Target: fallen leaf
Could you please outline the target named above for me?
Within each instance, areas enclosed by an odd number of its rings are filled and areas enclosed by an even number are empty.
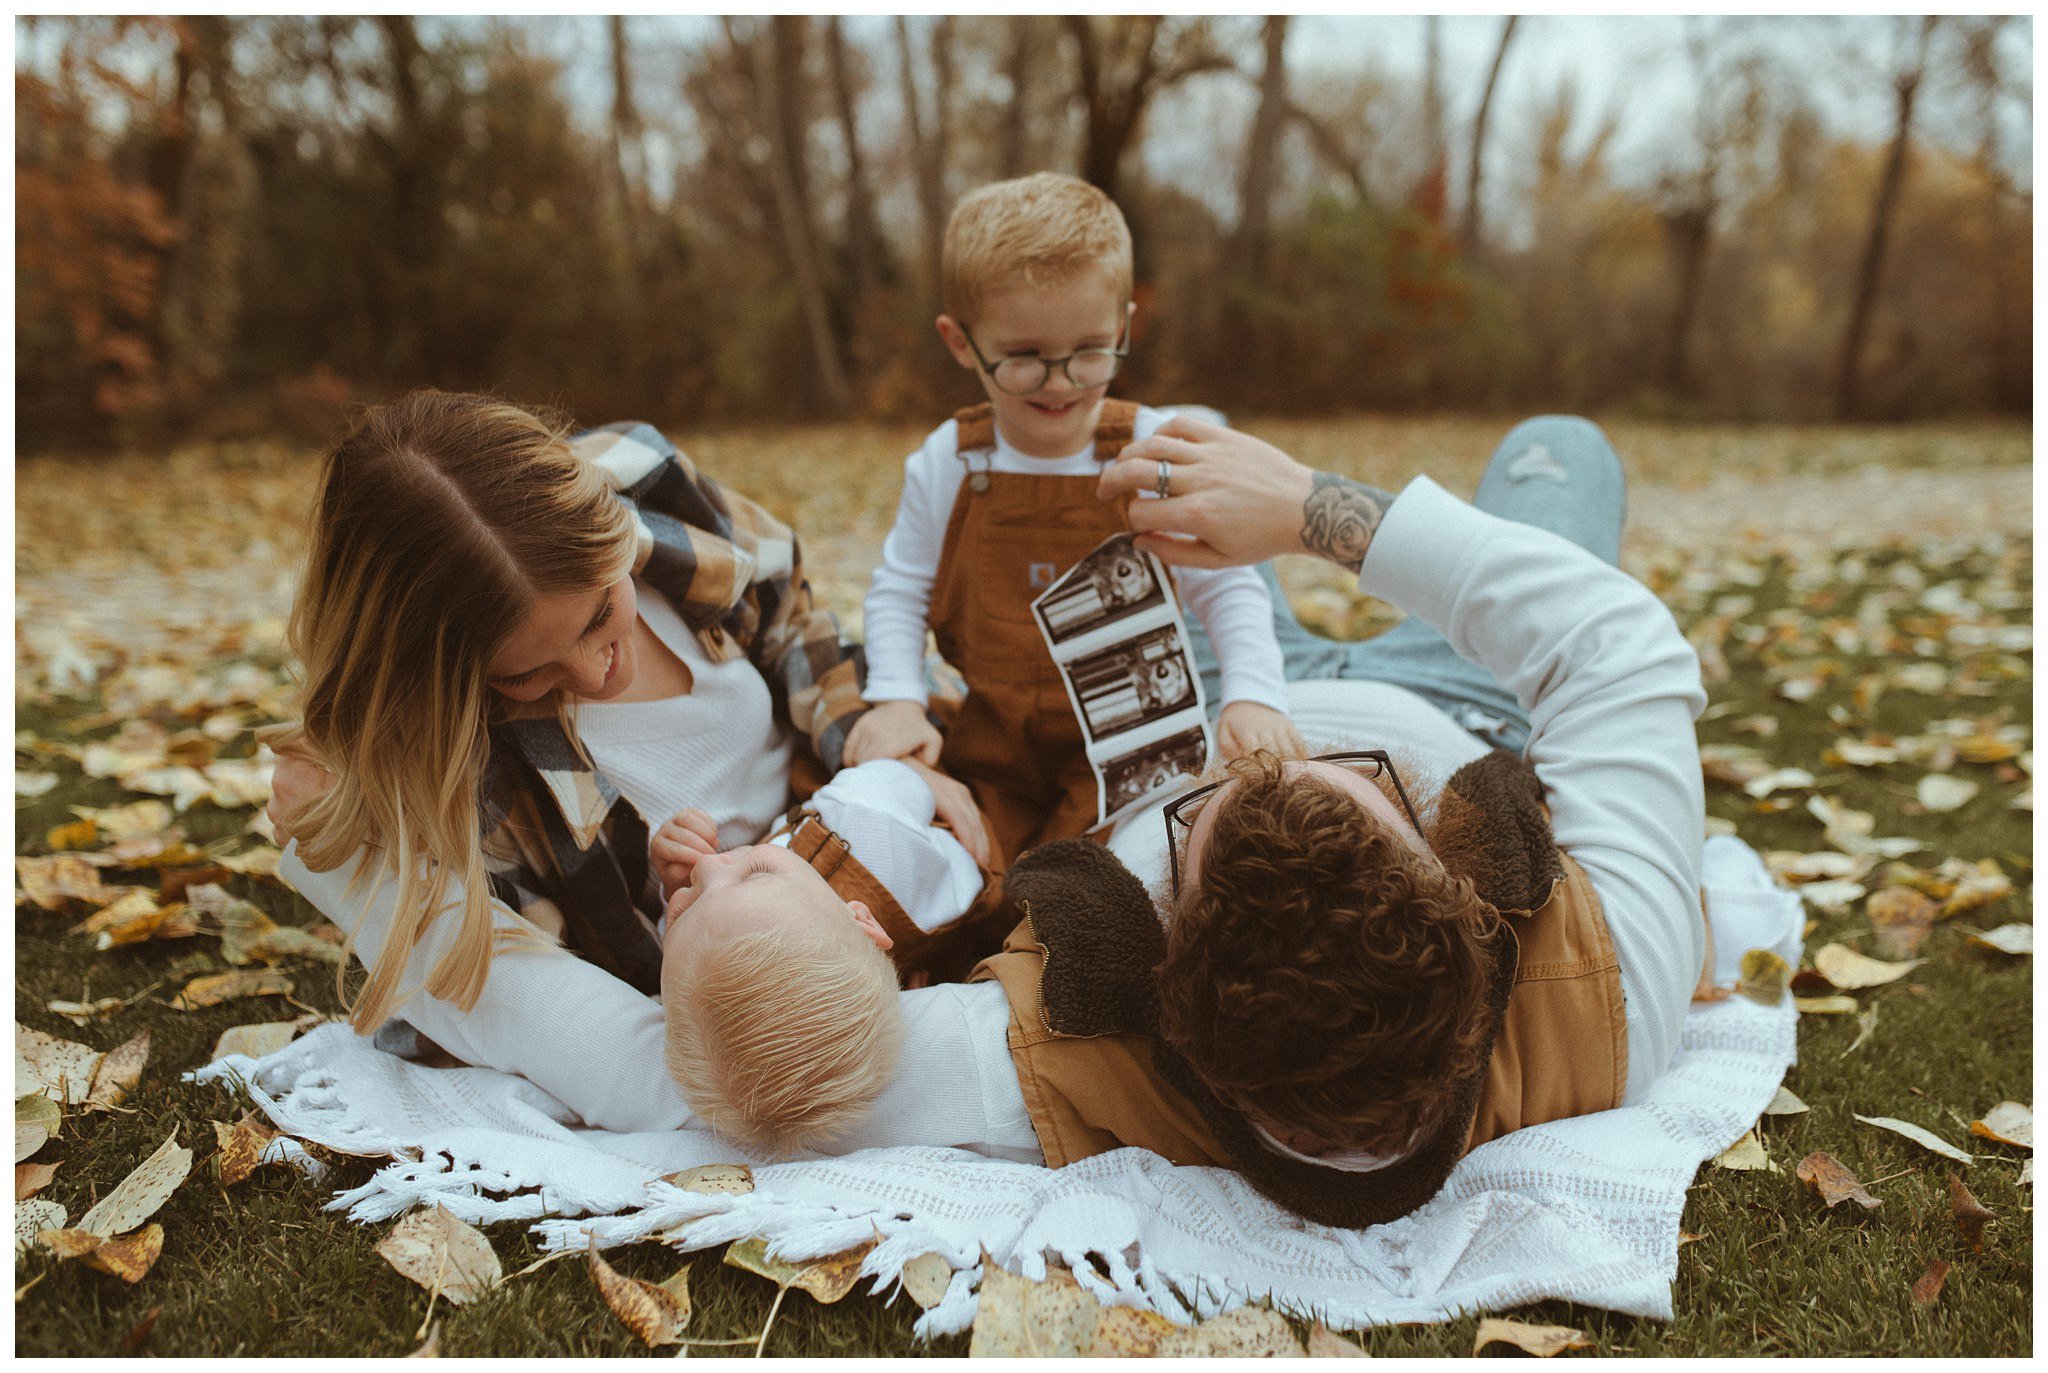
[[[68,1217],[65,1207],[53,1200],[36,1199],[18,1203],[16,1209],[15,1232],[15,1252],[18,1257],[32,1247],[40,1245],[40,1237],[43,1233],[62,1230]]]
[[[172,810],[161,801],[143,800],[116,807],[96,808],[75,805],[71,807],[73,813],[91,824],[110,840],[121,840],[162,833],[171,827],[173,818]]]
[[[130,888],[111,888],[103,885],[94,866],[74,854],[50,857],[16,857],[17,879],[26,898],[42,909],[56,911],[75,901],[101,905],[114,901]]]
[[[1773,1116],[1798,1114],[1807,1112],[1810,1108],[1801,1099],[1781,1085],[1777,1088],[1773,1098],[1764,1108],[1763,1114]]]
[[[95,1070],[85,1104],[86,1111],[109,1109],[119,1104],[138,1083],[150,1053],[150,1031],[144,1030],[105,1054]]]
[[[844,1297],[858,1279],[862,1262],[874,1246],[874,1240],[837,1254],[797,1261],[770,1258],[766,1251],[766,1240],[757,1237],[735,1242],[724,1254],[725,1264],[766,1277],[781,1287],[791,1287],[804,1291],[822,1304],[833,1304]]]
[[[1872,1118],[1856,1114],[1854,1120],[1899,1134],[1936,1153],[1967,1165],[1974,1160],[1974,1156],[1948,1143],[1924,1128],[1895,1118],[1883,1117]]]
[[[1897,980],[1921,964],[1921,959],[1898,963],[1889,963],[1870,958],[1838,943],[1831,943],[1822,947],[1814,956],[1814,966],[1835,988],[1850,991],[1888,984]]]
[[[2016,1102],[2005,1101],[2000,1103],[1979,1120],[1972,1122],[1970,1127],[1973,1134],[1998,1142],[2032,1150],[2032,1120],[2030,1107]]]
[[[1568,1327],[1530,1324],[1517,1321],[1489,1317],[1481,1320],[1475,1338],[1473,1349],[1475,1355],[1490,1344],[1507,1343],[1537,1357],[1551,1357],[1566,1350],[1594,1347],[1581,1331]]]
[[[1101,1309],[1093,1335],[1079,1353],[1084,1357],[1119,1358],[1140,1358],[1159,1357],[1162,1340],[1181,1331],[1182,1327],[1156,1312],[1135,1307],[1110,1307]]]
[[[213,1122],[218,1150],[214,1163],[220,1183],[224,1186],[232,1186],[246,1179],[262,1162],[262,1156],[267,1144],[280,1133],[265,1120],[250,1114],[232,1126],[219,1122]]]
[[[1939,1298],[1950,1266],[1946,1261],[1937,1259],[1931,1262],[1923,1276],[1913,1284],[1910,1294],[1911,1303],[1916,1307],[1923,1307],[1931,1304]]]
[[[235,999],[260,996],[289,996],[295,988],[294,980],[281,973],[269,970],[251,970],[204,976],[192,980],[172,1002],[173,1009],[189,1011]]]
[[[1817,1151],[1808,1155],[1796,1168],[1796,1176],[1816,1192],[1830,1209],[1848,1199],[1868,1209],[1875,1209],[1882,1205],[1880,1200],[1870,1195],[1856,1178],[1829,1153]]]
[[[693,1313],[687,1284],[688,1268],[681,1269],[668,1283],[656,1285],[619,1274],[602,1260],[593,1237],[587,1255],[587,1267],[606,1305],[649,1348],[680,1343]]]
[[[1790,975],[1790,969],[1784,958],[1769,949],[1750,949],[1743,954],[1740,962],[1738,989],[1744,996],[1761,1005],[1777,1005],[1782,1001]]]
[[[55,1000],[47,1003],[47,1010],[80,1026],[103,1019],[124,1008],[126,1004],[121,998],[108,997],[89,1002],[79,1002],[64,1000]]]
[[[84,1102],[103,1055],[87,1046],[57,1038],[16,1023],[16,1083],[64,1105],[74,1105]]]
[[[1765,1145],[1756,1130],[1752,1128],[1711,1161],[1715,1166],[1732,1171],[1748,1171],[1755,1170],[1779,1172],[1780,1168],[1770,1161]]]
[[[263,844],[236,855],[222,855],[215,860],[232,873],[276,879],[278,875],[278,866],[282,856],[281,851],[275,846]]]
[[[1101,1313],[1101,1304],[1065,1271],[1051,1266],[1043,1283],[1013,1274],[985,1256],[977,1310],[970,1337],[969,1357],[1076,1357],[1091,1344]]]
[[[26,772],[18,770],[15,775],[15,790],[18,798],[35,798],[46,794],[57,786],[60,780],[58,774],[46,772]]]
[[[60,1164],[49,1164],[18,1163],[16,1167],[15,1186],[15,1195],[18,1203],[32,1198],[52,1181]]]
[[[1371,1356],[1360,1345],[1333,1332],[1319,1322],[1312,1325],[1307,1340],[1307,1356],[1311,1358],[1360,1358]]]
[[[1779,790],[1790,789],[1811,789],[1817,780],[1811,772],[1800,768],[1779,768],[1751,778],[1743,784],[1744,792],[1754,798],[1761,799]]]
[[[79,1220],[79,1228],[108,1238],[133,1230],[154,1214],[189,1173],[193,1157],[191,1151],[178,1145],[175,1131],[156,1151],[109,1192]]]
[[[1840,911],[1863,897],[1867,890],[1861,883],[1844,879],[1809,882],[1795,888],[1805,903],[1825,911]]]
[[[1957,810],[1974,798],[1980,790],[1979,784],[1944,773],[1931,773],[1922,777],[1915,790],[1916,801],[1927,811],[1941,813]]]
[[[200,933],[188,907],[181,903],[160,906],[155,895],[145,890],[137,890],[130,893],[74,926],[73,931],[94,935],[95,948],[100,951],[161,939],[189,937]]]
[[[230,1054],[238,1054],[253,1058],[261,1058],[289,1044],[306,1025],[308,1020],[325,1020],[316,1016],[287,1021],[264,1022],[232,1027],[222,1033],[213,1049],[209,1061],[216,1061]]]
[[[1829,879],[1853,879],[1868,871],[1874,860],[1867,856],[1855,856],[1831,850],[1802,853],[1790,851],[1773,851],[1766,855],[1766,865],[1772,873],[1794,882],[1805,882]]]
[[[91,820],[85,818],[52,828],[46,832],[45,841],[48,847],[56,851],[85,849],[91,847],[99,837],[99,827]]]
[[[1858,1004],[1855,998],[1843,995],[1807,998],[1803,997],[1794,998],[1796,1009],[1801,1014],[1850,1014],[1856,1012]]]
[[[1302,1346],[1283,1317],[1270,1309],[1242,1305],[1193,1327],[1176,1327],[1159,1340],[1155,1350],[1158,1357],[1196,1357],[1241,1358],[1302,1357]]]
[[[1875,744],[1865,741],[1844,739],[1835,741],[1828,750],[1827,755],[1831,760],[1848,766],[1865,767],[1885,766],[1899,761],[1900,755],[1897,749],[1889,746]]]
[[[951,1264],[941,1253],[927,1252],[912,1259],[903,1266],[900,1277],[904,1289],[921,1309],[929,1310],[943,1299],[950,1287],[955,1272]]]
[[[36,1244],[50,1252],[61,1261],[75,1260],[95,1251],[108,1238],[80,1228],[46,1228],[36,1234]]]
[[[117,1277],[132,1285],[140,1281],[150,1270],[161,1255],[164,1233],[161,1224],[152,1222],[140,1230],[106,1240],[82,1258],[89,1266]]]
[[[2033,951],[2032,940],[2032,926],[2028,924],[2007,924],[1980,935],[1972,934],[1967,941],[1972,945],[1989,948],[2008,955],[2017,956],[2031,955]]]
[[[1879,1006],[1873,1004],[1858,1015],[1859,1030],[1857,1035],[1850,1045],[1843,1051],[1842,1057],[1857,1052],[1872,1036],[1879,1020]]]
[[[502,1280],[502,1267],[488,1239],[474,1227],[459,1219],[440,1204],[405,1216],[374,1250],[402,1275],[432,1294],[437,1293],[456,1305],[466,1304]]]
[[[737,1195],[753,1192],[755,1184],[750,1168],[743,1164],[710,1164],[697,1166],[664,1176],[661,1180],[688,1192],[715,1195],[724,1194]]]
[[[16,1164],[36,1153],[47,1140],[59,1133],[63,1114],[57,1102],[39,1093],[29,1093],[16,1099]]]
[[[432,1324],[423,1343],[405,1358],[440,1358],[440,1343],[441,1323],[437,1321]]]
[[[1947,892],[1942,909],[1943,919],[1965,914],[2003,899],[2013,893],[2013,884],[1993,859],[1986,859],[1977,865],[1957,864],[1957,875],[1954,886]],[[1949,864],[1943,864],[1944,875],[1951,870]]]
[[[121,1346],[124,1352],[132,1355],[139,1352],[150,1336],[163,1310],[162,1305],[155,1305],[144,1316],[133,1325],[121,1341]]]
[[[1984,1246],[1984,1232],[1986,1224],[1993,1218],[1992,1213],[1981,1205],[1957,1176],[1951,1174],[1948,1180],[1952,1199],[1952,1214],[1958,1231],[1974,1253],[1981,1253]]]
[[[1864,910],[1875,932],[1877,952],[1889,958],[1909,958],[1915,954],[1941,913],[1941,904],[1924,893],[1908,887],[1887,887],[1872,894]]]

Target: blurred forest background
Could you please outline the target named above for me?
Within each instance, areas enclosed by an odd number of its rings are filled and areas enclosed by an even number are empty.
[[[923,420],[975,396],[931,336],[939,236],[952,199],[977,182],[1048,167],[1087,176],[1120,200],[1138,237],[1140,332],[1124,393],[1271,414],[1574,409],[1678,419],[1879,420],[2028,413],[2032,405],[2031,20],[1966,16],[1676,20],[1662,69],[1687,98],[1653,111],[1622,88],[1599,97],[1553,57],[1499,98],[1542,17],[1494,20],[1483,61],[1446,62],[1438,20],[1410,21],[1421,55],[1308,44],[1287,17],[428,18],[378,17],[17,19],[17,426],[23,450],[243,434],[330,435],[342,406],[420,384],[492,389],[596,419],[629,414],[673,425],[843,417]],[[1856,130],[1823,113],[1844,101],[1871,113]]]

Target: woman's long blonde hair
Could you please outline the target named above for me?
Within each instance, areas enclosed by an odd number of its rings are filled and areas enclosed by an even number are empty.
[[[391,1013],[402,969],[456,879],[463,887],[455,941],[426,977],[425,992],[468,1010],[482,990],[495,940],[482,849],[480,790],[494,698],[486,681],[490,661],[541,597],[602,589],[628,571],[634,547],[633,516],[595,466],[578,458],[565,443],[566,427],[490,397],[422,390],[368,412],[324,466],[307,568],[290,620],[290,644],[304,671],[301,720],[286,736],[338,776],[332,788],[288,819],[303,861],[314,870],[331,870],[360,849],[373,849],[359,872],[398,883],[391,932],[351,1010],[351,1023],[365,1033]]]

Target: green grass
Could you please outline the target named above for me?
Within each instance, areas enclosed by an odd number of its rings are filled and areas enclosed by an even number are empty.
[[[1761,1127],[1779,1174],[1702,1168],[1688,1205],[1670,1324],[1548,1302],[1508,1314],[1583,1329],[1601,1353],[1720,1355],[2017,1355],[2032,1352],[2031,1190],[2016,1185],[2022,1152],[1969,1137],[1966,1124],[2002,1099],[2032,1101],[2032,962],[1969,947],[1960,927],[2031,919],[2031,813],[2008,808],[2026,782],[2005,764],[1957,763],[1954,773],[1983,784],[1978,798],[1953,814],[1920,814],[1911,793],[1919,768],[1852,769],[1823,761],[1825,747],[1839,737],[1921,734],[1932,722],[1963,717],[2031,726],[2031,656],[1947,644],[1937,615],[1906,602],[1890,613],[1902,642],[1845,652],[1820,633],[1911,562],[1929,584],[1958,581],[1969,595],[2012,593],[1999,618],[2028,624],[2031,557],[2022,540],[2003,550],[1955,546],[1879,549],[1834,570],[1759,557],[1731,560],[1690,583],[1675,552],[1649,574],[1688,629],[1732,594],[1753,599],[1725,644],[1730,677],[1715,684],[1701,742],[1751,744],[1776,765],[1810,768],[1821,794],[1877,817],[1877,834],[1911,834],[1929,847],[1909,860],[1926,869],[1943,857],[1996,858],[2018,887],[2011,899],[1935,928],[1905,980],[1856,995],[1878,1020],[1860,1048],[1857,1016],[1804,1016],[1789,1086],[1813,1108]],[[212,1121],[235,1121],[246,1107],[225,1089],[181,1083],[227,1026],[298,1013],[274,1000],[243,1001],[183,1014],[166,1003],[187,978],[226,967],[211,936],[98,953],[68,929],[79,917],[20,906],[16,923],[18,1022],[104,1050],[148,1027],[154,1048],[140,1087],[119,1112],[71,1116],[35,1159],[62,1165],[44,1195],[79,1215],[173,1131],[198,1157],[192,1174],[157,1217],[167,1232],[162,1260],[137,1287],[37,1251],[17,1261],[17,1354],[118,1354],[137,1323],[158,1312],[141,1350],[155,1354],[390,1355],[412,1351],[428,1297],[372,1252],[390,1225],[355,1226],[320,1208],[337,1189],[364,1181],[373,1164],[344,1158],[318,1183],[278,1166],[224,1190],[211,1172]],[[604,1308],[580,1260],[562,1260],[460,1309],[436,1306],[442,1355],[627,1354],[646,1351]],[[772,1354],[964,1354],[966,1337],[914,1344],[914,1306],[855,1295],[828,1309],[795,1292],[783,1304],[767,1348]],[[724,1267],[716,1251],[686,1258],[646,1243],[607,1255],[619,1271],[655,1282],[690,1267],[698,1340],[755,1336],[775,1299],[771,1283]],[[61,774],[54,792],[16,806],[18,852],[45,853],[44,831],[71,818],[67,805],[110,805],[134,798],[64,760],[33,755],[21,764]],[[1827,845],[1797,793],[1784,809],[1711,785],[1708,808],[1759,849],[1819,850]],[[1862,709],[1855,684],[1910,662],[1918,636],[1979,695],[1926,696],[1894,687]],[[1791,1170],[1813,1150],[1829,1151],[1884,1200],[1879,1211],[1826,1210]],[[1437,1325],[1393,1327],[1355,1336],[1374,1355],[1469,1353],[1478,1319],[1470,1316]],[[95,698],[25,704],[17,728],[75,742],[111,728],[71,733],[66,724],[99,713]],[[1857,1114],[1906,1118],[1980,1154],[1967,1171],[1897,1136],[1855,1122]],[[1949,1174],[1959,1173],[1994,1218],[1982,1253],[1969,1253],[1950,1220]],[[48,1012],[48,1000],[136,995],[154,987],[142,1003],[80,1028]],[[1815,917],[1807,949],[1835,940],[1870,950],[1861,907]],[[238,877],[232,885],[285,922],[311,925],[315,913],[284,889]],[[507,1273],[539,1257],[520,1222],[488,1229]],[[1820,664],[1835,675],[1814,698],[1799,705],[1775,694],[1775,679]],[[198,841],[238,831],[246,817],[198,805],[182,819]],[[337,1009],[330,971],[298,968],[296,999],[317,1010]],[[1936,1258],[1953,1264],[1938,1302],[1916,1309],[1908,1290]],[[1779,721],[1768,739],[1740,731],[1754,715]],[[1744,626],[1763,627],[1765,642],[1741,643]],[[693,1356],[752,1351],[694,1348]]]

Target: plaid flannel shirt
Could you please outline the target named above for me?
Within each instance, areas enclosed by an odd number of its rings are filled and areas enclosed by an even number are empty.
[[[570,447],[603,470],[635,514],[638,535],[632,575],[668,599],[715,663],[746,655],[769,685],[776,720],[806,740],[825,777],[840,769],[847,732],[867,708],[861,700],[862,659],[858,647],[842,642],[834,616],[813,603],[794,533],[756,504],[717,485],[655,429],[624,421],[573,437]],[[509,706],[493,722],[482,792],[485,811],[484,856],[495,896],[544,929],[558,932],[571,950],[650,995],[658,989],[660,953],[650,921],[660,910],[659,889],[648,859],[649,823],[591,763],[551,705]]]

